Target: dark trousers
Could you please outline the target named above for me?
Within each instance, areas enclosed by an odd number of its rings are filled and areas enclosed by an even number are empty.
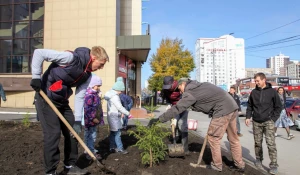
[[[68,129],[59,118],[43,98],[38,94],[36,94],[36,101],[35,105],[43,131],[44,153],[45,173],[54,173],[60,160],[60,156],[59,143],[62,131],[62,133],[65,139],[64,142],[64,164],[67,166],[71,165],[75,165],[78,155],[78,141],[71,136]],[[62,105],[58,107],[58,109],[68,122],[72,127],[74,123],[74,116],[72,111],[69,105]]]

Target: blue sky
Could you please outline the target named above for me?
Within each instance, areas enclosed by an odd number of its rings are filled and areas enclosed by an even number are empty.
[[[245,39],[283,25],[296,20],[300,18],[300,1],[296,0],[274,1],[276,0],[210,0],[151,0],[148,2],[143,2],[142,21],[150,24],[151,42],[151,50],[147,60],[142,67],[142,87],[144,87],[144,83],[152,74],[149,63],[149,59],[159,46],[160,41],[164,37],[178,38],[183,39],[183,44],[194,54],[194,45],[197,38],[206,37],[219,37],[225,34],[234,32],[234,37]],[[246,68],[262,68],[266,66],[266,58],[282,53],[289,56],[293,60],[300,60],[300,53],[299,51],[300,45],[296,46],[262,51],[246,51]],[[274,31],[245,41],[245,47],[264,43],[300,34],[300,21]],[[300,40],[290,42],[261,48],[255,50],[260,50],[278,47],[282,47],[295,44],[300,44]],[[146,25],[143,25],[143,34],[146,30]],[[195,74],[191,73],[192,79]]]

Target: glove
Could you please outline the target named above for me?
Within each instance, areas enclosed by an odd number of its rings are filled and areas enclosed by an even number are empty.
[[[30,85],[36,92],[39,92],[41,88],[41,79],[32,79]]]
[[[150,127],[155,124],[159,121],[159,118],[152,118],[149,122],[147,126]]]
[[[92,121],[94,122],[92,123],[98,124],[101,122],[96,118],[95,117]]]
[[[171,127],[173,124],[175,128],[177,124],[177,119],[173,118],[172,120],[171,118]]]
[[[73,124],[73,128],[77,134],[81,134],[80,133],[82,130],[81,121],[75,121],[74,126]]]
[[[130,119],[134,117],[130,114],[128,117],[128,119]]]
[[[166,110],[169,110],[171,107],[171,105],[168,105],[166,108]]]

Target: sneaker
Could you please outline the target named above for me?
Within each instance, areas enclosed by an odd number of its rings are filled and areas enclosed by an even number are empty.
[[[102,158],[102,156],[98,153],[94,153],[95,156],[97,160],[101,160]]]
[[[121,149],[122,150],[118,150],[117,153],[123,154],[127,154],[129,153],[125,150]]]
[[[100,154],[96,153],[94,153],[94,157],[95,156],[97,160],[101,160],[102,158]],[[93,158],[88,154],[86,154],[86,159],[90,160]]]
[[[67,167],[65,165],[64,169],[64,173],[65,171],[67,175],[83,175],[87,173],[87,171],[83,169],[81,169],[78,167],[74,165],[73,166]]]
[[[277,133],[275,133],[275,137],[279,136],[277,134]]]
[[[222,169],[217,168],[215,165],[211,164],[212,165],[206,165],[206,169],[210,169],[220,172],[222,172]]]
[[[254,163],[257,168],[259,169],[263,169],[262,163],[261,160],[256,159],[255,163]]]
[[[244,135],[240,133],[236,134],[240,137],[242,137]]]
[[[238,167],[234,165],[235,166],[230,166],[229,168],[238,172],[243,173],[245,172],[245,167]]]
[[[58,172],[53,172],[55,173],[51,173],[49,174],[49,173],[45,175],[59,175],[56,173]]]
[[[185,156],[190,156],[190,151],[186,151],[184,152]]]
[[[112,153],[116,153],[116,149],[115,148],[111,148],[108,150]]]
[[[278,173],[278,171],[277,167],[271,167],[269,171],[270,174],[274,175]]]

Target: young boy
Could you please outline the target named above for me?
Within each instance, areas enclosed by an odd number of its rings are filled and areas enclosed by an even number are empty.
[[[110,131],[110,137],[109,135],[110,143],[110,151],[113,152],[117,152],[123,154],[128,154],[128,153],[125,149],[124,151],[123,145],[121,139],[121,131],[122,125],[121,120],[121,116],[127,115],[130,119],[132,117],[128,111],[122,106],[119,95],[120,94],[125,90],[124,82],[122,77],[118,77],[116,82],[113,86],[111,90],[106,93],[104,97],[107,102],[107,115]],[[123,114],[125,115],[119,115],[119,112]]]
[[[69,51],[62,52],[46,49],[36,49],[34,52],[31,65],[32,69],[32,79],[30,84],[35,91],[37,92],[35,96],[36,100],[35,106],[41,123],[43,132],[45,173],[48,175],[57,175],[56,169],[60,161],[59,140],[60,142],[61,132],[64,136],[64,156],[65,172],[72,174],[84,174],[87,172],[75,166],[78,156],[78,141],[70,135],[70,131],[68,129],[60,120],[56,114],[43,98],[39,95],[40,89],[44,92],[59,110],[68,122],[74,128],[76,132],[80,132],[82,115],[83,103],[80,104],[81,111],[80,115],[74,116],[73,112],[69,105],[69,97],[73,94],[72,87],[76,87],[76,91],[79,91],[77,87],[81,86],[90,79],[91,72],[102,69],[109,58],[104,48],[95,45],[92,49],[81,47],[77,48],[73,52]],[[42,75],[42,66],[44,61],[52,62],[46,71]],[[75,110],[78,103],[81,100],[75,100]],[[77,92],[75,98],[76,99],[81,93]],[[85,93],[87,86],[81,92]],[[83,101],[84,94],[83,93],[82,100]]]
[[[95,157],[99,160],[101,159],[101,155],[97,153],[99,152],[94,147],[97,135],[97,128],[96,128],[98,124],[103,123],[103,114],[101,102],[99,95],[100,88],[102,84],[102,80],[98,76],[94,75],[93,74],[88,88],[84,100],[85,98],[84,105],[84,139],[87,146],[90,150],[90,151],[94,153]],[[91,159],[91,157],[87,154],[86,158]]]
[[[126,95],[125,93],[121,93],[119,96],[121,101],[122,106],[128,111],[130,111],[133,105],[133,101],[130,96]],[[126,114],[123,118],[123,124],[122,126],[125,131],[127,129],[128,119],[129,119],[127,115]]]

